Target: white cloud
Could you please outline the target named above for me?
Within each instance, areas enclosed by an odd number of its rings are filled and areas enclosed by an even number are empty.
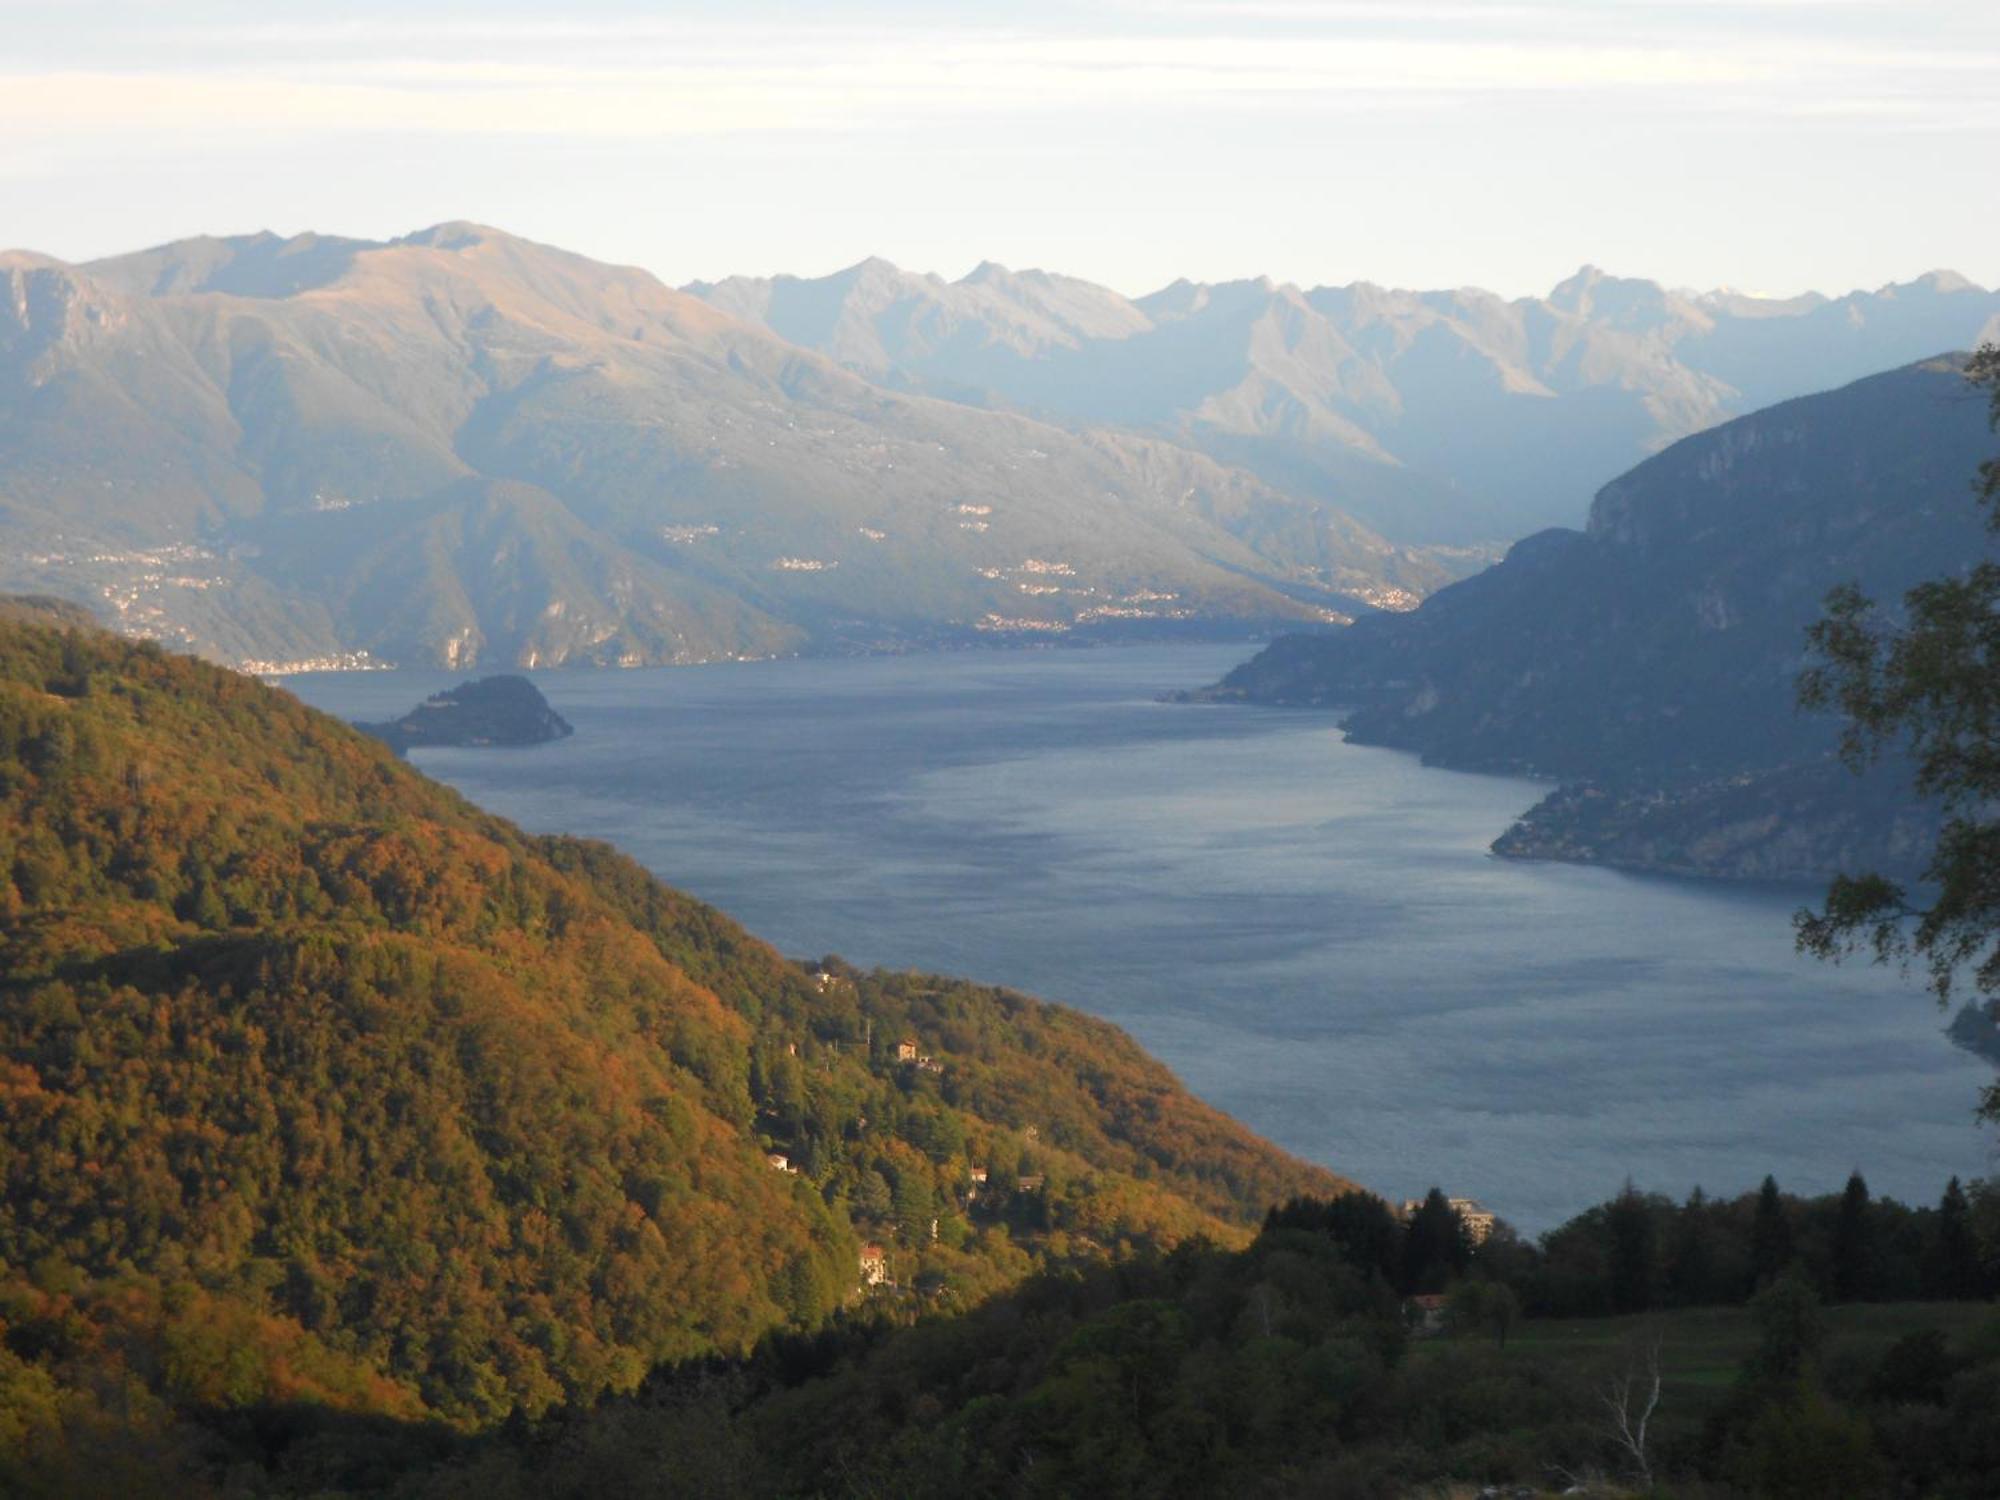
[[[1344,96],[1602,94],[1611,108],[1638,98],[1707,115],[1718,109],[1802,115],[1896,109],[1954,111],[1947,80],[1960,75],[1980,91],[2000,70],[2000,55],[1909,47],[1895,51],[1835,42],[1746,45],[1732,49],[1371,36],[1117,36],[958,31],[787,30],[656,24],[614,29],[585,23],[529,22],[446,29],[433,25],[250,28],[255,52],[176,68],[71,68],[0,73],[0,125],[30,138],[42,132],[273,130],[331,134],[381,130],[631,137],[816,129],[925,117],[1087,109],[1326,103]],[[368,41],[359,55],[327,45],[339,36]]]
[[[1526,291],[1584,257],[1678,280],[1872,283],[1939,262],[1996,275],[1982,250],[2000,241],[1989,180],[2000,114],[2000,3],[1975,0],[1018,0],[1003,8],[956,0],[733,1],[731,5],[619,0],[344,0],[340,7],[272,0],[0,0],[0,122],[10,239],[89,254],[224,225],[317,226],[378,235],[462,215],[687,276],[841,263],[877,250],[916,264],[1049,263],[1137,290],[1182,274],[1226,276],[1261,266],[1316,280],[1476,281]]]

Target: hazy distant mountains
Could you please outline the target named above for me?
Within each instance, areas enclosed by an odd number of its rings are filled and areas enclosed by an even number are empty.
[[[468,224],[448,224],[386,244],[323,237],[199,239],[77,267],[23,252],[0,257],[0,587],[87,599],[116,623],[234,661],[331,662],[359,652],[400,664],[644,663],[957,641],[1253,628],[1345,617],[1372,602],[1405,606],[1465,566],[1392,546],[1332,506],[1298,501],[1250,475],[1155,437],[1067,428],[883,388],[654,279]]]
[[[114,623],[239,663],[513,665],[684,662],[787,652],[1260,631],[1405,608],[1491,556],[1463,547],[1577,515],[1590,488],[1654,447],[1751,404],[1971,341],[2000,317],[2000,297],[1945,275],[1837,301],[1688,297],[1586,271],[1545,299],[1505,302],[1488,294],[1179,284],[1135,302],[1077,280],[987,265],[955,284],[872,261],[822,280],[738,280],[676,292],[652,278],[468,224],[447,224],[385,244],[320,236],[196,239],[77,267],[19,251],[0,257],[0,588],[84,600]]]
[[[1475,289],[1413,293],[1362,284],[1306,290],[1261,279],[1203,286],[1182,281],[1137,301],[1072,278],[985,265],[955,283],[872,260],[825,278],[735,278],[686,290],[877,381],[1085,425],[1112,424],[1158,433],[1254,471],[1290,493],[1333,501],[1387,536],[1406,541],[1508,540],[1551,525],[1575,525],[1597,487],[1670,442],[1733,416],[2000,334],[2000,296],[1945,271],[1873,292],[1773,300],[1726,291],[1692,295],[1586,268],[1544,297],[1509,300]]]
[[[1372,618],[1327,639],[1283,638],[1230,676],[1215,695],[1256,701],[1352,705],[1346,727],[1357,740],[1412,749],[1445,766],[1532,772],[1570,782],[1501,843],[1502,850],[1701,873],[1785,879],[1875,863],[1907,868],[1922,832],[1898,767],[1858,782],[1832,759],[1837,723],[1793,708],[1806,631],[1834,583],[1856,578],[1875,598],[1893,603],[1915,582],[1962,567],[1991,548],[1970,489],[1977,464],[1994,451],[1982,395],[1963,379],[1961,358],[1936,359],[1767,409],[1678,443],[1603,489],[1584,532],[1553,530],[1518,543],[1501,565],[1435,595],[1411,615]]]

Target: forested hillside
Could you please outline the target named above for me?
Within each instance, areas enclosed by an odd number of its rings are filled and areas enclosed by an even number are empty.
[[[743,1350],[774,1329],[816,1327],[871,1300],[912,1311],[960,1306],[1038,1270],[1205,1238],[1238,1244],[1270,1201],[1345,1184],[1281,1153],[1190,1097],[1116,1029],[1018,995],[951,980],[798,966],[604,846],[528,836],[401,765],[387,748],[255,681],[19,607],[0,615],[0,1347],[0,1455],[133,1443],[141,1465],[170,1410],[299,1402],[472,1425],[632,1386],[656,1362]],[[887,1285],[863,1289],[859,1249],[879,1245]]]
[[[192,1494],[480,1500],[574,1496],[830,1497],[1327,1496],[1334,1500],[1538,1494],[1738,1500],[1848,1496],[1985,1500],[2000,1474],[2000,1319],[1991,1307],[1994,1194],[1950,1181],[1935,1211],[1871,1198],[1858,1176],[1843,1194],[1800,1200],[1777,1190],[1677,1203],[1630,1188],[1529,1246],[1502,1225],[1477,1239],[1439,1193],[1403,1219],[1366,1194],[1285,1202],[1242,1250],[1199,1244],[1034,1278],[954,1317],[854,1317],[814,1335],[774,1335],[746,1359],[703,1359],[656,1369],[636,1392],[470,1435],[304,1407],[188,1412],[179,1432],[203,1451],[183,1458],[177,1479]],[[1641,1441],[1622,1442],[1615,1414],[1645,1408]]]

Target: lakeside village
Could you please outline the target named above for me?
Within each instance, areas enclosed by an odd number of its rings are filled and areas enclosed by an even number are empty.
[[[1047,1185],[1046,1173],[1017,1173],[1010,1182],[994,1183],[988,1165],[968,1162],[956,1196],[959,1209],[970,1218],[985,1205],[997,1206],[1007,1194],[1031,1198],[1043,1194]],[[910,1290],[898,1279],[895,1253],[891,1246],[873,1238],[860,1246],[857,1266],[858,1288],[860,1295],[896,1295]],[[1449,1196],[1444,1200],[1457,1219],[1470,1247],[1483,1244],[1499,1224],[1498,1215],[1471,1197]],[[1444,1332],[1447,1296],[1438,1293],[1414,1295],[1405,1301],[1405,1315],[1413,1333],[1421,1337]],[[945,1064],[924,1050],[918,1037],[907,1035],[899,1039],[894,1050],[894,1067],[912,1074],[944,1075]],[[796,1176],[801,1171],[788,1152],[774,1148],[766,1150],[765,1160],[770,1169]],[[814,965],[808,975],[822,994],[849,982],[838,974]],[[1406,1224],[1424,1205],[1424,1199],[1407,1199],[1389,1207]],[[1039,1141],[1039,1128],[1031,1124],[1022,1129],[1023,1140],[1031,1145]],[[931,1217],[928,1224],[928,1239],[939,1239],[940,1219]],[[788,1055],[797,1056],[797,1043],[787,1043]]]

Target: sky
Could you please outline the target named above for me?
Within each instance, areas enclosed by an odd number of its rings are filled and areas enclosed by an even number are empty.
[[[79,260],[200,233],[311,230],[384,239],[448,219],[472,219],[681,282],[740,273],[822,274],[871,255],[956,278],[983,260],[1064,271],[1137,295],[1182,276],[1542,292],[1585,262],[1683,287],[1842,293],[1949,266],[1988,286],[2000,281],[2000,0],[1129,0],[681,5],[600,0],[302,4],[208,0],[0,0],[0,243]]]

